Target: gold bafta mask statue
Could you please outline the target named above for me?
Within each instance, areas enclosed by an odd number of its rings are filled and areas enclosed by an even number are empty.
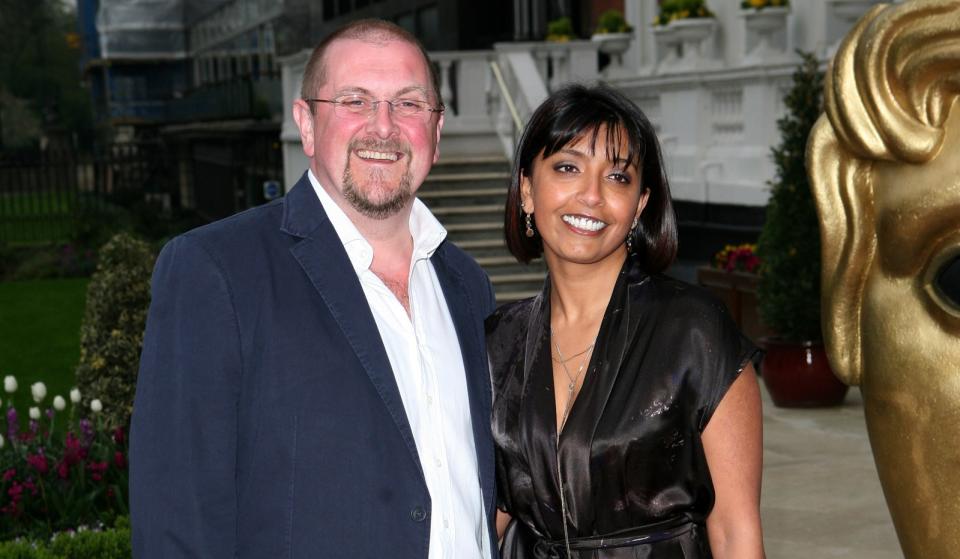
[[[825,85],[826,112],[814,128],[807,148],[807,162],[821,223],[824,336],[834,371],[846,384],[861,385],[868,431],[883,489],[905,556],[911,559],[960,558],[960,100],[960,0],[912,0],[899,5],[877,5],[857,23],[836,54]]]

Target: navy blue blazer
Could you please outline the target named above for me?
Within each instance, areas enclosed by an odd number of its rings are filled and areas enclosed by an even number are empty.
[[[431,503],[412,434],[390,364],[373,317],[347,255],[305,174],[284,198],[179,236],[166,245],[158,259],[133,411],[130,450],[130,500],[134,555],[138,558],[428,558]],[[490,430],[490,386],[482,323],[495,306],[490,282],[476,263],[450,242],[443,242],[432,257],[458,336],[465,367],[481,485],[492,549],[496,550],[494,499],[494,452]]]

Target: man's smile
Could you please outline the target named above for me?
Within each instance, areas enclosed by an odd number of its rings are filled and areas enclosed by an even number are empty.
[[[363,160],[386,161],[390,161],[392,162],[397,161],[402,157],[402,153],[394,151],[378,151],[363,149],[359,149],[354,152],[356,156]]]

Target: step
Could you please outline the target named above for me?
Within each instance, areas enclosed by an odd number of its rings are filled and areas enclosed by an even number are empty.
[[[442,221],[441,217],[467,214],[496,213],[503,213],[504,207],[502,204],[477,204],[473,205],[462,205],[458,206],[438,207],[431,212]]]
[[[503,222],[499,221],[482,221],[484,222],[462,223],[453,223],[444,226],[449,233],[470,232],[485,231],[494,232],[498,235],[502,236]]]
[[[503,266],[519,264],[517,260],[513,256],[508,254],[508,255],[483,256],[474,259],[482,267],[486,268],[488,267]]]
[[[430,173],[425,179],[424,184],[440,182],[455,183],[464,182],[487,181],[509,181],[511,175],[506,172],[498,172],[472,172],[440,173]]]
[[[456,165],[483,164],[495,164],[500,163],[509,166],[509,161],[506,157],[495,155],[481,155],[479,156],[460,156],[446,157],[442,156],[434,166],[435,169],[437,166]]]
[[[469,222],[483,221],[487,222],[492,221],[497,221],[502,222],[504,218],[503,204],[480,204],[470,205],[459,204],[448,206],[443,205],[431,207],[432,213],[446,226],[451,224]]]
[[[506,250],[505,240],[502,237],[497,239],[487,238],[489,239],[468,239],[456,241],[453,241],[458,247],[465,251],[469,251],[479,249],[501,248]]]
[[[417,191],[417,197],[425,201],[430,200],[449,198],[467,198],[506,197],[508,190],[506,186],[500,187],[488,187],[474,188],[452,189],[421,189]]]
[[[540,292],[540,290],[520,290],[514,291],[509,291],[495,292],[496,302],[499,305],[523,299],[531,298],[537,296]]]
[[[546,274],[542,272],[538,272],[536,273],[525,273],[491,276],[490,279],[491,283],[495,285],[531,282],[542,282]]]

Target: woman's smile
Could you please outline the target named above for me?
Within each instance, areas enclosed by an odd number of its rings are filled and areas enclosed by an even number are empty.
[[[595,234],[607,226],[606,222],[594,218],[590,216],[575,214],[564,214],[561,218],[563,222],[567,224],[574,232],[591,235]]]

